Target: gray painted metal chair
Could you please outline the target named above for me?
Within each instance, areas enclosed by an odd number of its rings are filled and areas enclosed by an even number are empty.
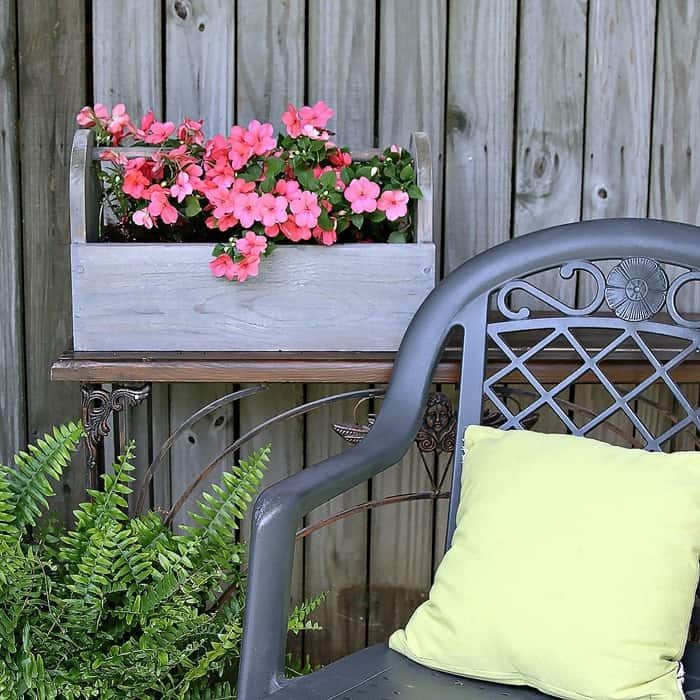
[[[536,690],[465,679],[418,666],[380,644],[361,651],[302,678],[284,679],[283,666],[295,530],[306,513],[398,462],[411,445],[419,426],[430,388],[432,374],[448,335],[456,327],[464,330],[457,436],[470,424],[479,422],[486,401],[503,413],[505,428],[521,428],[527,417],[546,407],[574,434],[589,434],[613,415],[623,415],[649,450],[665,449],[683,429],[700,429],[698,406],[684,394],[675,378],[683,363],[700,351],[700,322],[682,315],[678,299],[700,279],[700,228],[668,222],[624,219],[571,224],[537,232],[497,246],[467,262],[441,283],[420,308],[404,337],[385,399],[372,430],[359,445],[268,488],[257,500],[253,519],[247,605],[238,692],[240,700],[335,699],[455,699],[503,696],[542,697]],[[592,373],[609,395],[610,406],[578,420],[555,399],[586,373]],[[528,359],[562,342],[580,357],[580,365],[553,387],[545,387],[528,368]],[[643,393],[656,382],[664,382],[683,416],[655,432],[637,416]],[[649,361],[650,372],[632,387],[621,387],[610,381],[601,368],[614,352],[631,347]],[[558,273],[560,279],[588,278],[589,299],[576,305],[542,290],[531,276],[547,269]],[[537,396],[529,405],[507,406],[493,386],[515,371],[524,374]],[[687,694],[700,687],[700,652],[690,644],[685,657]],[[456,449],[447,544],[454,528],[462,450]],[[534,330],[537,338],[526,352],[514,353],[509,343],[509,334]],[[502,368],[487,378],[485,371],[487,346],[498,347],[504,359]],[[592,329],[600,329],[606,339],[593,347],[583,347],[581,338]],[[526,306],[533,300],[550,314],[537,314]],[[652,339],[661,340],[660,349],[652,346]]]

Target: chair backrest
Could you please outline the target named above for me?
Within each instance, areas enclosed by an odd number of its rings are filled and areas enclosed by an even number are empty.
[[[689,313],[700,309],[700,228],[661,221],[625,219],[577,223],[529,234],[482,253],[451,274],[416,317],[415,327],[444,326],[434,341],[443,345],[456,327],[463,331],[462,369],[447,547],[454,529],[462,462],[461,440],[467,425],[481,422],[485,411],[505,429],[528,428],[590,436],[652,450],[697,449],[700,426],[698,384],[688,383],[700,378],[700,315]],[[401,353],[421,352],[411,346],[418,331],[410,328]],[[423,342],[422,352],[440,354],[439,347],[427,348]]]

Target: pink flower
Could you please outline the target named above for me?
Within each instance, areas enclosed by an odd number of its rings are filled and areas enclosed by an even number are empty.
[[[236,265],[228,254],[223,253],[211,261],[210,261],[209,265],[212,272],[215,277],[225,277],[229,280],[233,280],[236,275]]]
[[[258,201],[258,218],[265,227],[270,227],[277,223],[281,223],[287,220],[287,199],[282,196],[275,197],[272,193],[266,193],[261,196]]]
[[[396,153],[400,155],[401,154],[403,150],[401,146],[394,144],[393,143],[390,147],[390,152]]]
[[[109,150],[100,153],[100,160],[104,161],[113,162],[123,167],[127,166],[129,162],[128,158],[122,154],[117,154],[116,152]]]
[[[354,213],[358,214],[366,212],[370,213],[376,210],[377,206],[377,198],[380,193],[380,189],[379,185],[371,181],[364,176],[362,177],[353,179],[347,187],[344,192],[345,199],[351,203],[351,208]]]
[[[316,194],[312,192],[305,191],[301,192],[290,201],[290,208],[295,217],[295,222],[299,227],[311,229],[316,226],[318,217],[321,213]]]
[[[109,113],[106,107],[100,103],[96,103],[94,107],[84,106],[80,111],[76,117],[77,124],[84,128],[89,128],[95,126],[99,120],[102,126],[109,116]]]
[[[154,223],[147,209],[141,209],[133,213],[132,219],[135,224],[139,226],[143,226],[148,229],[153,229]]]
[[[268,123],[262,124],[257,120],[252,120],[249,124],[247,133],[244,138],[247,144],[251,147],[253,152],[257,155],[264,155],[276,147],[277,142],[273,135],[273,125]]]
[[[170,189],[171,196],[176,197],[178,202],[181,203],[185,197],[193,192],[193,188],[188,174],[184,172],[180,172],[177,176],[175,184]]]
[[[297,242],[301,240],[309,240],[312,235],[311,229],[307,227],[301,227],[291,220],[286,221],[288,222],[281,223],[279,227],[286,238],[294,242]]]
[[[253,149],[246,139],[248,135],[245,129],[239,126],[233,126],[230,131],[229,144],[229,150],[228,157],[234,170],[239,170],[245,166],[250,158],[253,154]]]
[[[302,131],[303,135],[315,140],[319,140],[326,141],[331,137],[328,131],[318,129],[311,124],[304,124]]]
[[[319,100],[313,107],[305,106],[300,109],[299,114],[304,122],[314,127],[321,129],[326,126],[327,123],[334,113],[332,109],[327,106],[325,102]]]
[[[240,222],[245,229],[250,228],[258,218],[258,195],[255,193],[244,194],[240,193],[235,195],[233,202],[233,214]]]
[[[155,122],[155,117],[153,112],[154,111],[150,110],[142,117],[140,125],[141,131],[145,132],[150,129],[151,125]],[[140,135],[143,136],[143,134]]]
[[[267,249],[267,241],[264,236],[257,235],[252,231],[247,231],[244,237],[236,241],[236,249],[242,253],[245,257],[258,257]]]
[[[382,193],[377,203],[377,208],[381,211],[385,211],[388,221],[394,221],[406,215],[407,211],[407,204],[409,199],[408,194],[400,190],[389,190]]]
[[[144,142],[151,144],[160,144],[168,140],[175,130],[175,126],[173,122],[166,122],[164,123],[153,121],[145,132],[144,137]]]
[[[217,225],[220,231],[224,232],[229,229],[235,227],[239,222],[233,214],[224,214],[218,221]]]
[[[337,168],[341,168],[352,164],[352,159],[349,153],[347,153],[337,150],[328,156],[330,162],[333,166]]]
[[[320,227],[316,227],[313,231],[313,237],[320,243],[327,246],[333,245],[337,240],[337,235],[335,230],[328,231]]]
[[[292,138],[296,138],[300,136],[302,129],[302,123],[299,117],[299,115],[295,107],[291,103],[288,106],[288,111],[283,113],[281,118],[286,127],[287,132]]]
[[[125,173],[122,189],[124,193],[136,199],[139,199],[143,197],[144,191],[150,184],[150,182],[143,174],[140,170],[132,170]]]
[[[204,137],[202,131],[203,121],[197,121],[186,118],[182,122],[177,129],[177,139],[187,144],[191,144],[194,143],[200,145],[204,142]]]
[[[286,197],[289,202],[300,192],[300,186],[297,180],[286,180],[282,179],[277,181],[274,192]]]
[[[179,215],[176,209],[171,204],[165,191],[161,186],[153,186],[150,188],[150,202],[148,206],[148,211],[152,218],[160,217],[165,224],[174,224],[177,220]]]
[[[259,271],[259,264],[260,260],[259,257],[247,256],[241,261],[235,264],[235,274],[239,282],[243,282],[250,276],[257,276]]]

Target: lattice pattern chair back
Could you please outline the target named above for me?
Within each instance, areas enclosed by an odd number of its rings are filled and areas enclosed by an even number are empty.
[[[540,269],[495,286],[469,302],[456,319],[465,332],[458,432],[461,436],[466,426],[488,417],[491,424],[496,419],[502,429],[535,429],[589,436],[620,444],[652,450],[700,449],[700,401],[697,384],[682,383],[690,362],[700,361],[700,320],[682,312],[684,300],[700,280],[699,270],[640,255],[615,259],[565,260],[548,270]],[[455,524],[462,456],[457,449],[448,530],[448,547]],[[488,362],[489,373],[482,372]]]

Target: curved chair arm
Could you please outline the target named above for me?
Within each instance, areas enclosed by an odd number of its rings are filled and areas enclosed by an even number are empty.
[[[259,700],[270,696],[284,684],[284,660],[288,618],[288,609],[296,531],[302,517],[314,508],[370,478],[399,461],[405,452],[404,440],[390,439],[382,431],[373,429],[361,443],[345,452],[323,461],[268,488],[258,498],[254,507],[251,532],[248,583],[241,662],[238,680],[238,696],[240,700]]]

